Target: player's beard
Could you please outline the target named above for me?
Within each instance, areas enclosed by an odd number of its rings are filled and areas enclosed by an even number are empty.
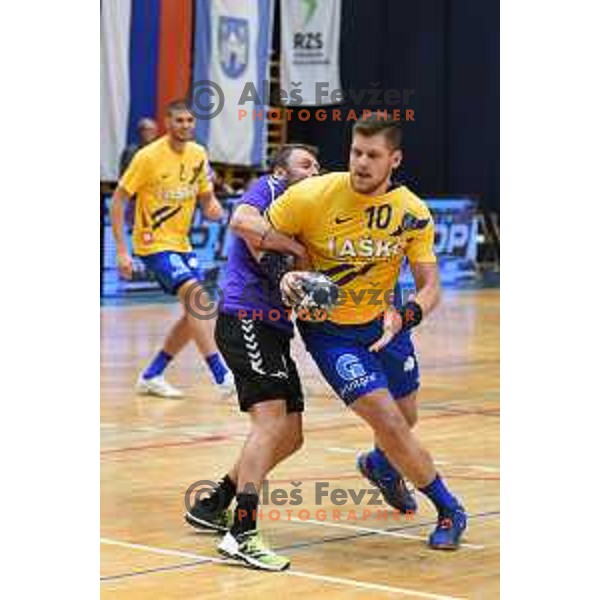
[[[371,178],[366,179],[357,178],[356,174],[352,174],[351,180],[353,189],[357,192],[364,195],[370,195],[372,194],[381,187],[387,187],[383,185],[389,181],[391,173],[387,173],[384,177],[378,180],[374,180]]]
[[[184,131],[177,133],[175,137],[178,141],[183,143],[186,142],[190,141],[192,137],[190,132]]]
[[[309,175],[305,175],[303,172],[299,173],[291,171],[288,169],[285,174],[285,178],[288,186],[290,186],[303,180],[309,177]]]
[[[189,131],[188,130],[172,129],[170,132],[171,137],[176,141],[180,143],[190,142],[193,136],[193,130]]]
[[[286,176],[287,185],[290,186],[304,179],[304,177],[296,175],[290,174],[288,173]]]

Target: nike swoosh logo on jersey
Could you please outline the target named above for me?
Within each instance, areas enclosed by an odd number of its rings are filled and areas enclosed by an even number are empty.
[[[353,219],[353,217],[349,217],[345,218],[341,217],[336,217],[335,219],[335,223],[338,224],[342,224],[347,222]]]

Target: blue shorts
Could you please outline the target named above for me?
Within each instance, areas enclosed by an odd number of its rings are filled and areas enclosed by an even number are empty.
[[[155,278],[166,293],[176,295],[178,290],[183,284],[192,279],[202,281],[202,273],[199,267],[199,260],[193,252],[189,253],[165,251],[139,257],[142,261],[147,269]]]
[[[298,328],[308,351],[316,363],[323,376],[341,399],[348,405],[360,397],[376,389],[387,388],[394,399],[399,399],[419,389],[419,367],[410,333],[405,333],[397,336],[379,352],[370,352],[369,347],[382,335],[383,329],[382,318],[360,325],[338,325],[327,321],[322,323],[315,322],[297,321]]]

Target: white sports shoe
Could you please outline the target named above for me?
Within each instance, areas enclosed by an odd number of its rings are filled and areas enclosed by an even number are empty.
[[[221,396],[225,399],[236,393],[235,381],[232,374],[229,370],[225,376],[223,382],[219,384],[216,384],[219,390],[220,390]]]
[[[235,537],[229,531],[224,537],[217,548],[220,553],[227,557],[243,563],[251,567],[268,571],[281,571],[287,569],[290,565],[290,560],[286,557],[277,554],[271,550],[266,546],[257,530],[252,530]]]
[[[160,375],[152,378],[144,379],[142,375],[139,378],[136,385],[136,391],[140,394],[152,395],[164,398],[179,398],[183,397],[183,393],[174,387],[166,381],[163,375]]]

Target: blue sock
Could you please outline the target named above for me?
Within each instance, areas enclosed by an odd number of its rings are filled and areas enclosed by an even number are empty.
[[[435,506],[439,514],[446,514],[451,512],[460,506],[458,500],[450,493],[440,476],[437,473],[435,478],[429,485],[418,489],[428,497]]]
[[[211,371],[215,381],[218,384],[222,383],[227,372],[228,371],[221,358],[220,354],[214,353],[206,357],[206,361]]]
[[[397,471],[389,461],[382,450],[379,447],[375,446],[373,450],[369,454],[369,458],[373,467],[376,471],[380,473],[393,472],[397,473]]]
[[[149,379],[157,376],[162,374],[166,368],[173,358],[173,356],[161,350],[155,357],[148,367],[144,372],[142,376],[145,379]]]

